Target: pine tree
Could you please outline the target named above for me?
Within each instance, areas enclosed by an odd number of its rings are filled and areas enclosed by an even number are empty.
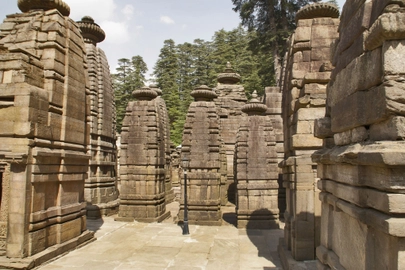
[[[234,6],[233,10],[240,13],[239,14],[242,21],[242,25],[248,27],[249,31],[256,31],[257,35],[251,44],[258,54],[259,52],[271,55],[273,62],[273,71],[272,73],[277,84],[280,75],[282,59],[286,46],[286,40],[295,28],[295,14],[300,8],[311,2],[318,2],[321,0],[232,0]],[[265,46],[267,42],[269,46]]]
[[[125,117],[126,107],[131,97],[132,90],[131,84],[130,75],[132,71],[130,60],[125,58],[122,58],[117,61],[119,66],[116,70],[116,73],[112,75],[113,80],[113,84],[115,92],[115,98],[117,118],[117,130],[120,134],[121,131],[123,118]]]
[[[119,59],[118,62],[119,67],[116,70],[116,74],[112,75],[115,93],[115,97],[117,116],[117,130],[120,134],[122,126],[122,122],[125,116],[126,110],[128,103],[131,99],[133,91],[140,88],[144,85],[146,80],[145,75],[148,69],[146,64],[141,56],[134,56],[131,60],[124,58]]]
[[[154,76],[156,77],[156,81],[163,92],[162,96],[166,103],[168,112],[171,134],[171,140],[176,144],[181,144],[182,128],[181,130],[182,122],[181,117],[183,117],[181,97],[180,88],[178,82],[179,71],[178,48],[173,40],[169,39],[164,41],[164,45],[160,52],[157,62],[154,68]]]

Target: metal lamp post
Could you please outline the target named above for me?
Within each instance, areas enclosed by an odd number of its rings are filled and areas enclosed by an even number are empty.
[[[184,156],[182,159],[182,166],[184,174],[184,218],[183,231],[183,235],[188,235],[189,233],[188,218],[188,214],[187,195],[187,171],[189,167],[189,160],[188,158]]]

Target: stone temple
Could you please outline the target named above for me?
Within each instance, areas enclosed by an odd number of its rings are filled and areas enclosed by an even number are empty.
[[[158,85],[145,86],[133,92],[133,100],[128,104],[121,134],[116,135],[114,94],[106,55],[98,46],[106,34],[89,15],[77,23],[69,18],[70,7],[61,0],[17,0],[21,13],[8,15],[0,26],[0,269],[32,269],[58,256],[97,240],[87,226],[87,218],[103,221],[104,215],[113,215],[115,224],[127,221],[135,231],[139,224],[159,222],[181,223],[187,210],[190,225],[222,233],[220,243],[232,243],[225,221],[225,209],[235,208],[233,225],[244,238],[258,239],[258,229],[271,233],[282,227],[284,237],[272,245],[278,249],[277,254],[248,254],[265,259],[277,255],[283,269],[405,269],[404,249],[405,243],[405,119],[405,2],[401,0],[347,0],[341,12],[331,3],[317,3],[304,6],[296,15],[296,29],[289,39],[278,85],[266,87],[264,96],[247,100],[240,76],[229,63],[218,77],[218,84],[213,90],[206,86],[197,87],[191,94],[194,99],[188,110],[181,146],[171,145],[167,108]],[[189,158],[188,181],[184,181],[180,160],[185,157]],[[170,215],[175,204],[179,215]],[[227,258],[223,248],[217,253]],[[184,195],[187,189],[187,208]]]

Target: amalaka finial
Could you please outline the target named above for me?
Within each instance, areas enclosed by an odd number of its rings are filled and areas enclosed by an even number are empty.
[[[143,87],[132,92],[132,96],[137,99],[140,100],[151,100],[155,99],[158,95],[158,93],[154,90],[153,90],[146,86]]]
[[[249,115],[260,115],[267,111],[267,106],[259,101],[258,98],[257,92],[255,89],[254,92],[252,94],[252,99],[248,102],[250,103],[245,104],[241,109],[243,112],[248,114]]]
[[[227,62],[225,71],[224,72],[219,74],[217,78],[218,82],[224,84],[235,84],[239,82],[240,80],[240,75],[236,73],[235,73],[230,62]]]
[[[19,9],[23,12],[27,12],[33,10],[37,10],[35,9],[47,11],[49,10],[56,9],[64,16],[69,16],[70,14],[70,8],[66,3],[61,0],[18,0],[17,4]]]
[[[98,24],[95,23],[93,18],[89,16],[86,16],[82,18],[82,20],[77,22],[78,25],[81,30],[83,38],[86,43],[91,43],[95,45],[100,42],[102,42],[105,38],[105,33]]]
[[[205,85],[202,85],[196,88],[191,92],[191,96],[194,97],[195,101],[211,101],[215,98],[217,97],[217,96],[213,90],[212,92],[212,89]]]

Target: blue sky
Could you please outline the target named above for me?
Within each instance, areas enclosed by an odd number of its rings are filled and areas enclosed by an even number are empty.
[[[71,8],[71,18],[76,21],[87,15],[93,17],[106,33],[106,40],[97,45],[106,52],[112,72],[114,72],[119,58],[130,58],[136,55],[141,55],[149,67],[149,72],[153,72],[153,67],[159,55],[164,40],[172,38],[177,44],[187,42],[192,43],[194,39],[200,38],[206,40],[211,40],[214,32],[221,29],[230,30],[238,26],[240,20],[237,13],[232,10],[233,6],[231,0],[64,0]],[[16,0],[1,0],[0,21],[4,19],[6,15],[19,12]],[[339,6],[343,7],[344,0],[338,0]]]

